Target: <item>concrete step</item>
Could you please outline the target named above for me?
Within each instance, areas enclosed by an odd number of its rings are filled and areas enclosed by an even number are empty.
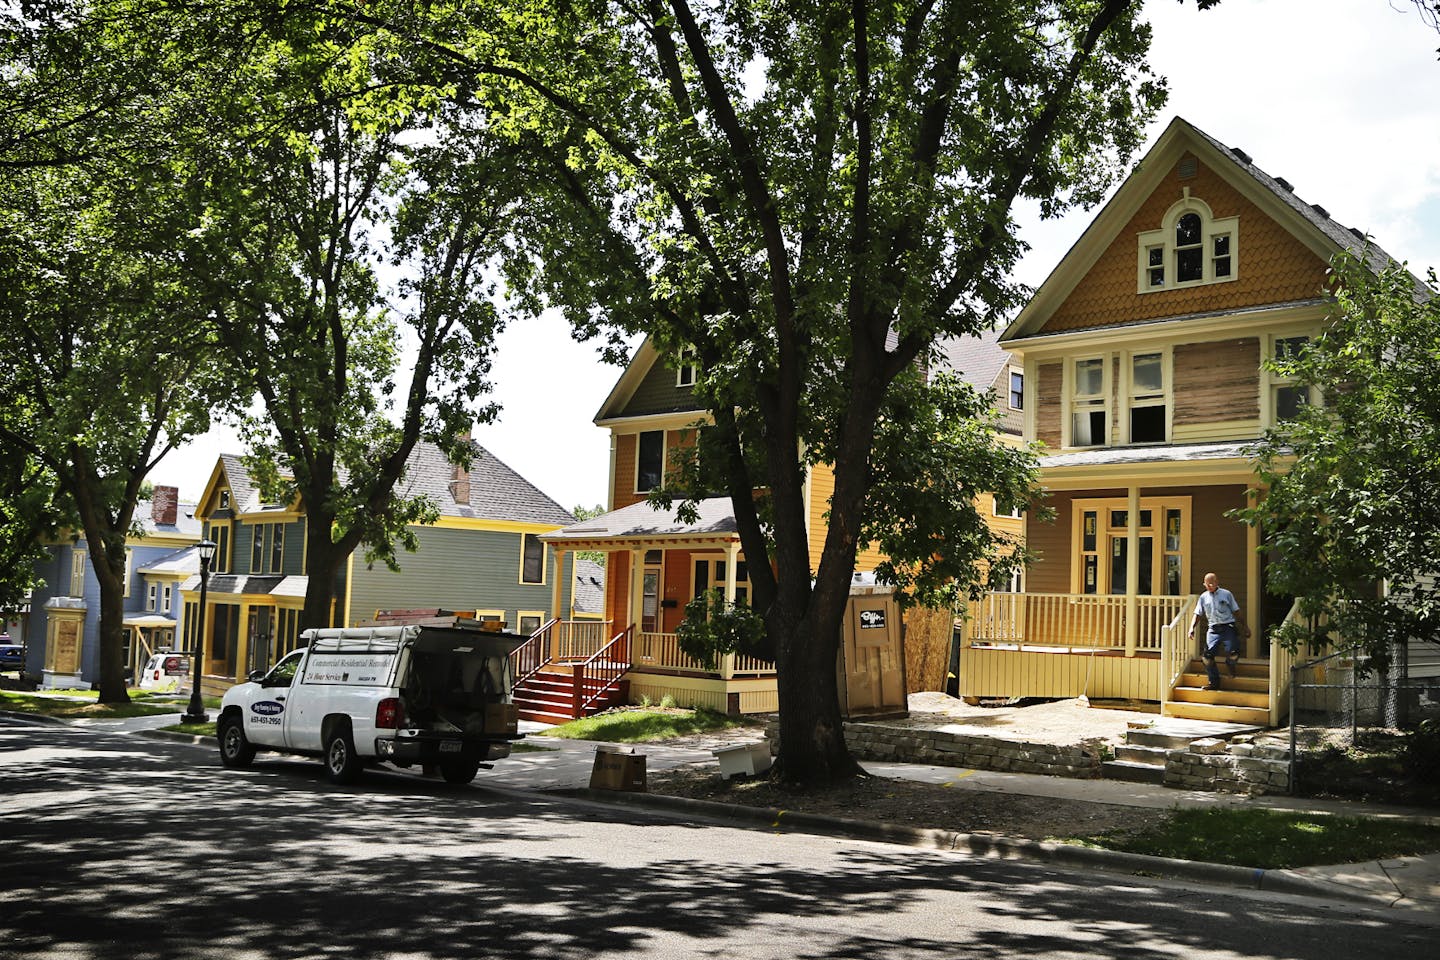
[[[1191,735],[1150,730],[1140,730],[1132,729],[1127,731],[1126,740],[1127,744],[1133,746],[1163,750],[1184,748],[1197,737]]]
[[[1164,767],[1166,760],[1166,753],[1173,747],[1159,746],[1150,746],[1129,743],[1115,747],[1116,759],[1146,765]]]
[[[1165,703],[1162,709],[1162,716],[1169,717],[1250,725],[1263,728],[1269,726],[1269,714],[1268,707],[1232,706],[1228,705],[1178,701],[1173,700]]]
[[[1269,702],[1269,692],[1249,692],[1231,689],[1227,685],[1227,681],[1222,680],[1222,687],[1218,690],[1208,690],[1200,686],[1179,686],[1172,691],[1171,700],[1192,703],[1263,708],[1268,712]]]
[[[1164,765],[1158,766],[1148,763],[1142,763],[1119,759],[1102,762],[1102,777],[1108,779],[1157,784],[1162,784],[1164,779]]]

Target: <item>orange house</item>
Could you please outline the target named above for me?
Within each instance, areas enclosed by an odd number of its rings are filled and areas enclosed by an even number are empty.
[[[530,663],[538,672],[541,658],[567,664],[595,658],[589,674],[606,673],[605,682],[624,682],[628,699],[657,701],[668,695],[681,705],[698,705],[734,713],[770,712],[778,708],[773,664],[742,656],[725,657],[717,670],[708,670],[679,651],[675,632],[689,600],[710,589],[721,589],[729,600],[748,598],[748,571],[729,498],[702,500],[697,521],[686,524],[646,504],[647,493],[662,482],[673,451],[691,444],[708,417],[693,395],[695,371],[689,364],[662,356],[647,338],[596,414],[595,424],[610,431],[609,513],[541,536],[556,553],[599,551],[606,553],[605,614],[600,623],[560,622],[552,627],[545,652]],[[1021,369],[997,344],[997,333],[946,345],[946,361],[980,390],[994,389],[1003,431],[1018,444],[1024,392]],[[832,470],[825,464],[808,469],[805,484],[812,570],[818,566],[833,483]],[[1023,523],[1019,515],[987,496],[979,506],[998,528],[1019,536]],[[857,557],[857,572],[869,572],[882,558],[873,549]],[[546,711],[537,703],[531,711],[538,718]],[[618,668],[605,662],[624,662],[623,679]]]

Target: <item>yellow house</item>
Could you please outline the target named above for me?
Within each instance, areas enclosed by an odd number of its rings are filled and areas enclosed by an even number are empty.
[[[773,664],[741,656],[726,657],[714,672],[679,652],[675,631],[690,600],[709,589],[721,589],[730,601],[748,597],[748,571],[729,497],[701,500],[695,523],[681,523],[671,511],[654,510],[645,502],[648,491],[661,484],[673,451],[694,443],[696,431],[708,418],[693,396],[694,367],[664,358],[647,338],[595,416],[596,425],[610,430],[609,513],[541,536],[560,557],[580,550],[606,553],[605,615],[601,623],[557,623],[544,651],[519,672],[541,671],[542,662],[571,664],[592,660],[583,683],[623,685],[628,699],[673,697],[676,701],[733,713],[769,712],[778,709]],[[1023,392],[1022,370],[997,344],[997,334],[945,344],[944,361],[980,390],[995,389],[1003,430],[1019,443]],[[833,484],[832,470],[824,464],[809,467],[805,484],[812,570],[818,567]],[[985,495],[979,507],[995,526],[1019,536],[1023,523],[1017,510]],[[522,706],[522,714],[548,720],[547,712],[576,708],[557,694],[547,706],[542,697]],[[871,572],[883,557],[872,549],[857,557],[858,573]]]
[[[1005,332],[1000,342],[1024,364],[1024,438],[1043,442],[1042,482],[1056,511],[1055,523],[1026,523],[1026,542],[1039,556],[1022,593],[990,596],[970,609],[961,657],[962,695],[1130,698],[1162,702],[1165,714],[1276,724],[1283,709],[1289,661],[1265,642],[1266,629],[1290,614],[1291,601],[1267,596],[1260,534],[1225,515],[1259,492],[1247,444],[1299,405],[1319,399],[1263,370],[1262,360],[1298,348],[1324,324],[1331,305],[1323,293],[1329,259],[1341,250],[1365,251],[1364,236],[1333,221],[1322,207],[1301,200],[1284,180],[1265,174],[1247,157],[1177,117]],[[1188,630],[1202,579],[1210,571],[1236,595],[1253,630],[1242,652],[1242,676],[1219,691],[1205,691]],[[1371,263],[1381,267],[1384,254],[1370,250]]]

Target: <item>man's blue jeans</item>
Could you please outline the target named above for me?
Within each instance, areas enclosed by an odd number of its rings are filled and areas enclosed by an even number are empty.
[[[1219,687],[1220,676],[1216,661],[1217,654],[1223,650],[1228,665],[1233,663],[1238,655],[1239,645],[1237,628],[1234,623],[1209,625],[1207,632],[1205,653],[1203,657],[1210,685]]]

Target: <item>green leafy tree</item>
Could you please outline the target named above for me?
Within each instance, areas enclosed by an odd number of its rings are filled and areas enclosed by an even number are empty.
[[[339,568],[362,545],[368,558],[396,566],[396,547],[416,548],[412,525],[434,520],[435,503],[398,487],[418,442],[429,438],[457,463],[469,464],[471,423],[493,417],[491,406],[475,407],[488,388],[489,355],[500,321],[485,272],[518,198],[510,163],[469,112],[455,109],[452,89],[413,81],[385,32],[352,29],[345,20],[307,9],[272,23],[254,36],[247,62],[211,105],[219,135],[204,164],[206,228],[191,246],[191,264],[211,285],[208,302],[246,393],[257,395],[264,413],[246,420],[250,470],[270,499],[304,503],[308,584],[301,624],[330,625]]]
[[[882,463],[874,454],[879,439],[907,451],[949,435],[950,425],[928,415],[949,403],[910,377],[917,366],[934,366],[936,338],[974,334],[1011,314],[1025,293],[1007,277],[1020,252],[1010,215],[1016,200],[1034,198],[1048,217],[1099,198],[1136,148],[1142,126],[1163,99],[1163,86],[1144,65],[1149,36],[1132,2],[821,4],[743,2],[697,7],[683,0],[552,4],[536,0],[474,9],[468,32],[429,36],[427,49],[474,78],[474,95],[490,109],[490,129],[528,150],[532,199],[515,228],[518,246],[541,265],[527,289],[564,309],[583,335],[609,324],[650,333],[666,355],[692,348],[701,372],[696,392],[711,413],[709,469],[732,501],[750,572],[753,604],[776,656],[781,712],[781,776],[801,783],[854,776],[858,769],[844,747],[833,667],[857,549],[869,537],[896,548],[928,533],[903,527],[935,518],[930,510],[877,519],[901,505],[874,500],[917,476],[919,464]],[[819,567],[811,570],[804,498],[805,466],[817,460],[834,465],[835,484]],[[1025,459],[992,455],[973,443],[980,466],[958,463],[946,495],[955,504],[981,477],[1021,500]]]
[[[45,543],[55,541],[62,525],[72,520],[63,507],[54,475],[32,456],[22,450],[10,448],[0,440],[0,611],[13,610],[26,602],[27,592],[41,585],[36,566],[49,558]]]
[[[1301,616],[1275,638],[1290,648],[1317,651],[1333,640],[1362,645],[1378,662],[1384,662],[1395,645],[1418,639],[1440,643],[1440,385],[1435,375],[1440,358],[1440,300],[1434,295],[1435,273],[1430,271],[1428,289],[1402,267],[1394,264],[1377,273],[1361,260],[1343,254],[1332,265],[1333,318],[1322,334],[1301,351],[1268,362],[1269,369],[1324,398],[1268,433],[1258,448],[1258,471],[1267,494],[1239,515],[1262,530],[1271,561],[1267,568],[1267,589],[1276,594],[1298,597]]]

